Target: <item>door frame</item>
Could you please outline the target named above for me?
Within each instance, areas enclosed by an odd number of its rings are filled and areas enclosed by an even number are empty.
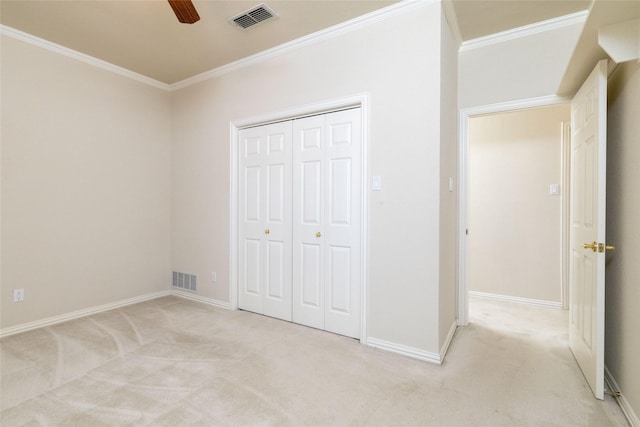
[[[239,169],[238,165],[239,131],[244,128],[257,126],[352,108],[360,108],[361,114],[362,135],[361,142],[361,166],[362,170],[361,189],[361,259],[360,267],[361,291],[361,302],[360,343],[367,344],[367,331],[369,284],[369,214],[370,210],[369,201],[369,137],[370,93],[361,93],[353,95],[301,106],[262,115],[239,119],[230,122],[230,221],[229,251],[230,255],[229,276],[229,292],[230,308],[238,311],[238,267],[239,263],[238,242],[239,230],[238,213],[238,193],[239,189],[238,180]]]
[[[457,322],[459,326],[467,326],[469,322],[469,299],[468,295],[469,289],[468,278],[469,258],[468,237],[467,232],[469,225],[469,168],[470,164],[469,153],[469,123],[471,118],[487,115],[570,103],[572,98],[553,96],[542,97],[525,99],[465,108],[460,109],[459,118],[458,173],[459,190],[458,211],[458,291]],[[563,257],[561,268],[561,300],[563,307],[567,304],[568,283],[564,280],[568,273],[568,265]],[[563,132],[562,145],[562,162],[561,181],[564,187],[561,192],[563,200],[568,199],[565,183],[569,172],[564,158],[566,140]],[[568,241],[568,230],[565,226],[565,215],[569,215],[563,208],[562,215],[562,242]]]

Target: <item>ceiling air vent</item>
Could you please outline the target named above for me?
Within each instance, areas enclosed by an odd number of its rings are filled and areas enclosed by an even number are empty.
[[[258,23],[275,17],[277,16],[269,7],[264,4],[261,4],[231,18],[230,17],[230,21],[241,28],[245,29]]]

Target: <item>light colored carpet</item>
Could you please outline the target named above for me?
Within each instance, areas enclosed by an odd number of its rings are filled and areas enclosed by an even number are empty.
[[[1,426],[144,426],[251,426],[255,425],[334,426],[350,425],[379,426],[623,426],[627,423],[612,397],[602,402],[594,399],[567,347],[565,311],[472,299],[471,326],[458,329],[443,367],[359,345],[356,340],[245,312],[227,312],[175,297],[166,297],[1,339]]]

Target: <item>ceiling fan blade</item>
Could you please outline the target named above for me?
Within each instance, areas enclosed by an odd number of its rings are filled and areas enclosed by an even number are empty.
[[[179,22],[183,23],[192,24],[198,21],[200,18],[191,0],[168,0],[168,1],[177,17]]]

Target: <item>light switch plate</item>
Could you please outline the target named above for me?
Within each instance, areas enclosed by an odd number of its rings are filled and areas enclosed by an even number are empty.
[[[560,193],[560,189],[559,184],[550,184],[549,189],[549,194],[552,195],[559,195]]]
[[[372,179],[372,190],[375,191],[381,191],[381,177],[379,176],[373,176]]]

